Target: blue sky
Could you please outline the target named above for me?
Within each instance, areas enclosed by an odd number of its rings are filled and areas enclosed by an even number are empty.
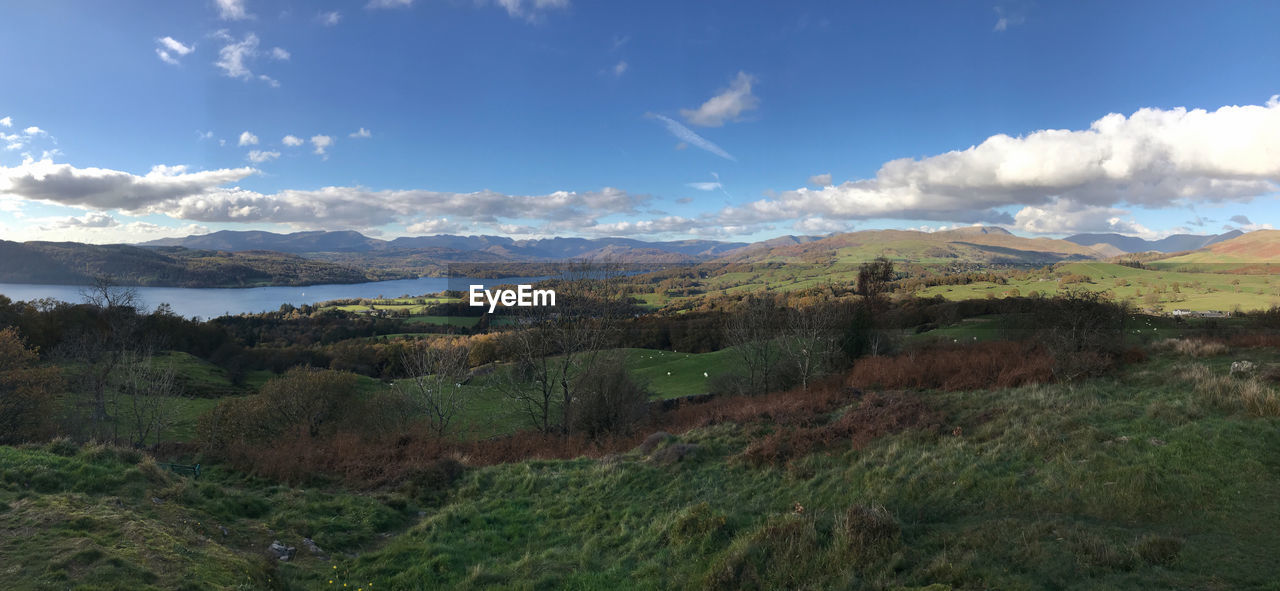
[[[223,229],[356,230],[377,236],[438,233],[748,239],[877,228],[939,228],[976,223],[997,224],[1023,235],[1059,236],[1080,231],[1117,231],[1146,237],[1268,227],[1276,220],[1280,157],[1280,3],[1080,2],[589,2],[582,0],[363,0],[358,2],[201,0],[189,2],[43,2],[6,5],[0,28],[6,82],[0,85],[0,238],[130,242]]]

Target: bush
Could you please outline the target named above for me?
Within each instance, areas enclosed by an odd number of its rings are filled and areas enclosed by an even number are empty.
[[[55,393],[62,384],[57,368],[39,366],[38,352],[28,347],[15,328],[0,329],[0,443],[18,443],[43,439],[52,435],[52,413]]]
[[[848,375],[847,382],[850,386],[868,389],[937,389],[950,391],[1013,387],[1022,385],[1048,382],[1054,379],[1054,360],[1045,349],[1033,343],[1013,342],[990,342],[956,346],[945,346],[892,357],[875,357],[859,360]]]
[[[1124,321],[1127,311],[1124,305],[1113,302],[1105,295],[1087,290],[1070,288],[1056,297],[1042,301],[1032,308],[1032,313],[1029,319],[1035,332],[1035,340],[1045,346],[1055,362],[1054,371],[1056,377],[1067,381],[1099,374],[1109,368],[1109,362],[1119,356],[1124,345]]]
[[[866,396],[852,409],[825,425],[778,430],[762,438],[754,440],[743,452],[743,458],[753,465],[782,464],[822,448],[844,443],[860,448],[880,437],[913,429],[920,429],[937,432],[944,422],[941,414],[931,409],[921,398],[911,395],[874,393]]]
[[[745,395],[750,392],[750,383],[747,377],[734,373],[719,373],[709,378],[707,387],[709,393],[715,396],[734,396]]]
[[[627,432],[645,415],[650,394],[646,388],[631,377],[622,359],[614,355],[601,355],[584,371],[575,384],[574,399],[569,410],[569,428],[572,432],[585,434],[590,437],[595,437],[608,433]]]
[[[198,427],[199,436],[207,449],[222,449],[234,442],[259,445],[288,433],[295,433],[315,437],[334,432],[341,423],[358,418],[360,414],[353,412],[356,381],[354,374],[308,368],[295,368],[265,384],[257,395],[225,400],[201,417]]]

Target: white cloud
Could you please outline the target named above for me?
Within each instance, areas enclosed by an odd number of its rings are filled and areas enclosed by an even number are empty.
[[[820,187],[832,186],[832,175],[828,173],[819,174],[809,177],[808,182],[811,186]]]
[[[147,222],[135,221],[124,223],[114,219],[105,225],[97,226],[78,224],[67,221],[81,218],[46,218],[37,220],[33,220],[34,224],[15,230],[13,240],[40,240],[71,241],[94,244],[106,244],[133,243],[162,238],[206,234],[211,231],[207,226],[192,224],[180,226],[164,226]],[[99,214],[88,214],[85,218]]]
[[[544,12],[550,9],[563,9],[569,7],[569,0],[496,0],[497,4],[506,10],[509,16],[516,18],[524,18],[531,21],[536,21],[540,19]]]
[[[254,134],[246,130],[239,135],[238,146],[258,145],[260,139]]]
[[[341,21],[341,14],[337,11],[331,11],[329,12],[325,12],[318,15],[318,19],[324,26],[335,26]]]
[[[797,231],[808,234],[826,234],[851,231],[851,224],[849,221],[841,220],[830,220],[819,217],[808,217],[794,223],[791,228]]]
[[[690,124],[708,127],[720,127],[727,121],[738,120],[742,113],[755,109],[760,102],[752,93],[752,84],[756,81],[753,76],[740,71],[728,88],[721,90],[719,94],[709,99],[696,109],[681,109],[680,113]]]
[[[721,212],[720,222],[745,223],[818,216],[834,219],[888,218],[1013,224],[1016,220],[1003,209],[1024,206],[1022,226],[1049,228],[1042,212],[1071,212],[1081,220],[1114,228],[1103,209],[1126,205],[1150,208],[1179,207],[1199,202],[1243,202],[1277,191],[1280,177],[1280,107],[1280,100],[1271,100],[1264,106],[1226,106],[1215,111],[1176,109],[1142,109],[1127,117],[1115,113],[1103,117],[1084,130],[1043,130],[1017,138],[998,134],[973,147],[921,159],[903,159],[886,162],[873,177],[812,190],[804,187]]]
[[[313,144],[315,154],[327,156],[326,149],[333,145],[334,141],[332,137],[325,135],[315,135],[310,138],[310,142]]]
[[[678,122],[666,116],[657,114],[649,114],[646,116],[660,120],[672,135],[686,143],[691,144],[721,157],[736,162],[735,158],[715,144],[704,138]]]
[[[621,236],[667,234],[684,234],[723,235],[720,229],[705,226],[700,220],[679,216],[668,216],[650,220],[621,221],[610,223],[595,224],[582,227],[577,229],[586,234],[598,236]]]
[[[306,142],[302,139],[292,135],[287,135],[282,138],[282,142],[284,145],[294,147],[299,146]]]
[[[1070,234],[1086,232],[1112,232],[1131,235],[1138,235],[1146,238],[1153,237],[1156,233],[1134,221],[1123,219],[1131,212],[1112,207],[1079,204],[1068,200],[1058,200],[1043,206],[1025,206],[1014,215],[1014,227],[1019,230],[1035,234]]]
[[[0,126],[8,128],[11,128],[13,124],[11,116],[7,116],[3,118],[0,118]]]
[[[40,228],[45,230],[79,228],[105,228],[119,226],[120,222],[110,215],[102,212],[90,212],[80,217],[72,217],[58,218],[50,220],[40,220],[44,225]]]
[[[49,202],[78,207],[140,211],[166,201],[203,195],[220,186],[243,179],[258,171],[252,168],[223,169],[208,171],[188,172],[185,166],[170,166],[158,165],[145,175],[136,175],[126,172],[97,168],[79,168],[46,160],[29,160],[16,167],[0,167],[0,195],[12,195],[23,199]]]
[[[236,41],[225,30],[215,33],[215,37],[228,43],[219,50],[219,58],[214,65],[223,70],[227,77],[248,79],[254,75],[245,63],[257,55],[259,40],[255,34],[249,32],[241,41]]]
[[[214,135],[214,131],[204,131],[196,130],[197,139],[202,141],[205,140],[212,139]]]
[[[406,232],[416,235],[453,234],[465,231],[465,226],[455,222],[451,222],[446,218],[437,218],[423,221],[409,225],[405,227]]]
[[[279,87],[279,82],[270,76],[263,74],[255,74],[250,67],[249,63],[261,56],[263,52],[259,50],[260,41],[256,34],[248,33],[238,41],[225,30],[218,30],[211,36],[225,43],[220,49],[218,59],[213,64],[222,71],[225,76],[247,81],[256,78],[265,82],[274,87]],[[278,60],[289,59],[290,55],[286,50],[277,47],[268,53],[269,57]]]
[[[993,7],[997,16],[997,20],[993,28],[994,32],[1002,32],[1007,30],[1011,27],[1023,24],[1025,21],[1025,16],[1018,12],[1011,12],[1000,6]]]
[[[687,186],[702,191],[714,191],[722,188],[722,183],[718,182],[697,182],[687,183]]]
[[[36,126],[30,126],[18,132],[14,133],[6,133],[0,132],[0,142],[5,143],[5,150],[10,151],[16,151],[24,148],[30,145],[34,139],[39,136],[49,136],[46,131]],[[12,127],[12,122],[8,116],[3,120],[8,120],[9,124],[2,127]],[[23,156],[29,158],[28,154],[24,153]]]
[[[443,217],[452,223],[487,224],[510,223],[514,220],[545,220],[549,229],[574,231],[595,227],[597,218],[615,214],[634,215],[650,198],[611,188],[588,192],[559,191],[551,194],[530,196],[509,195],[488,191],[457,193],[416,190],[394,191],[374,191],[360,187],[327,187],[308,191],[286,190],[271,195],[233,188],[213,191],[152,204],[146,211],[199,222],[239,222],[284,223],[307,229],[355,229],[375,227],[391,223],[419,224]]]
[[[349,136],[351,138],[371,138],[371,132],[367,129],[362,127],[355,132],[350,133]]]
[[[370,0],[366,6],[369,9],[394,8],[401,8],[410,7],[413,3],[414,0]]]
[[[156,40],[158,46],[155,50],[158,57],[163,61],[172,65],[180,65],[179,58],[188,55],[194,51],[194,45],[186,45],[168,36]]]
[[[261,163],[276,159],[280,157],[281,153],[277,151],[271,151],[251,150],[246,157],[252,162],[257,163]]]
[[[627,70],[629,66],[625,60],[620,60],[613,68],[613,72],[615,77],[621,77]]]
[[[245,0],[215,0],[215,4],[219,12],[219,17],[224,20],[243,20],[251,17],[246,11]]]

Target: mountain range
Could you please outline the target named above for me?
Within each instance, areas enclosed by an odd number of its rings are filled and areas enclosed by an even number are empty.
[[[392,240],[371,238],[354,231],[314,231],[283,234],[259,231],[219,231],[208,234],[156,240],[139,244],[144,247],[177,246],[193,249],[230,251],[263,250],[297,254],[310,253],[358,253],[441,249],[466,252],[487,252],[515,259],[533,260],[594,259],[603,255],[624,256],[634,251],[677,254],[693,260],[711,258],[748,245],[743,243],[702,240],[651,242],[625,238],[553,238],[518,240],[507,237],[482,235],[440,235],[396,238]]]
[[[1146,252],[1158,252],[1169,253],[1198,250],[1213,244],[1235,238],[1245,234],[1238,229],[1221,234],[1211,235],[1177,234],[1158,240],[1150,240],[1113,233],[1089,234],[1076,234],[1063,239],[1084,246],[1095,246],[1101,244],[1109,245],[1121,252],[1115,254]]]
[[[1065,261],[1106,259],[1131,253],[1145,253],[1143,260],[1176,263],[1232,262],[1265,263],[1280,261],[1280,231],[1232,232],[1216,235],[1176,235],[1155,242],[1114,234],[1081,234],[1062,239],[1018,237],[1000,228],[976,226],[944,231],[870,230],[822,236],[784,236],[750,244],[707,240],[647,241],[624,238],[555,238],[520,240],[497,236],[436,235],[382,240],[351,231],[290,233],[224,231],[130,245],[97,245],[45,242],[18,243],[0,240],[0,282],[27,283],[84,284],[95,276],[108,275],[127,285],[222,287],[347,283],[456,273],[507,276],[542,274],[528,264],[574,260],[603,260],[639,264],[724,263],[855,264],[882,256],[898,261],[932,265],[1044,265]]]

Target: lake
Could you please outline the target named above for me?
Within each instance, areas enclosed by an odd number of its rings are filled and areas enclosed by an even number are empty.
[[[489,285],[533,283],[543,278],[534,277],[476,278],[458,277],[428,277],[422,278],[351,284],[331,284],[294,287],[290,286],[239,288],[134,287],[148,311],[163,303],[170,304],[174,313],[190,318],[198,317],[206,319],[228,314],[254,313],[277,310],[283,303],[298,306],[336,299],[355,298],[387,298],[434,293],[449,289],[466,292],[470,285]],[[25,301],[48,298],[77,303],[84,301],[81,286],[0,283],[0,293],[15,301]]]

